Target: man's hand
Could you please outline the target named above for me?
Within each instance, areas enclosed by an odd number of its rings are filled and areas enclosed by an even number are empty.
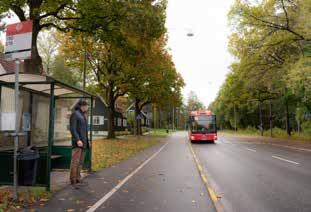
[[[78,147],[83,147],[83,142],[80,140],[78,140],[77,143]]]

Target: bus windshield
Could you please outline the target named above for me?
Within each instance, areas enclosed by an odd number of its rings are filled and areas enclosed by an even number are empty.
[[[190,119],[190,128],[192,133],[204,133],[202,134],[211,133],[215,133],[216,131],[216,116],[214,115],[209,116],[207,115],[203,115],[199,116],[191,116]]]

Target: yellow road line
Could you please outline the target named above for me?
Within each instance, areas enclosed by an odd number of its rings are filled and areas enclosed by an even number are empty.
[[[207,190],[210,197],[217,212],[223,212],[224,210],[223,206],[222,205],[219,201],[218,196],[215,191],[211,186],[208,180],[208,179],[204,173],[204,171],[200,162],[193,149],[191,144],[188,142],[189,147],[191,152],[200,176]]]

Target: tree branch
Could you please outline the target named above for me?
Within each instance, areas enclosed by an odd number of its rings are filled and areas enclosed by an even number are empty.
[[[12,5],[11,8],[16,15],[17,15],[20,20],[21,21],[25,21],[26,19],[25,14],[21,7],[20,7],[16,5]]]
[[[44,23],[46,24],[41,24],[39,28],[40,28],[40,30],[44,28],[54,27],[55,28],[60,31],[64,32],[68,32],[69,29],[68,28],[64,28],[60,26],[55,24],[56,23]]]

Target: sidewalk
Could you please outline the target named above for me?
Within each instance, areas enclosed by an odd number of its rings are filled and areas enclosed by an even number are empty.
[[[154,152],[162,145],[158,144],[148,149],[139,153],[135,156],[114,166],[105,169],[99,172],[88,175],[85,179],[89,184],[89,185],[78,190],[73,189],[70,185],[59,191],[55,193],[45,206],[40,206],[42,205],[30,209],[30,211],[52,211],[50,212],[63,211],[74,209],[76,209],[71,211],[86,211],[88,207],[94,202],[101,197],[101,194],[109,192],[113,187],[116,184],[141,163],[149,157]]]

